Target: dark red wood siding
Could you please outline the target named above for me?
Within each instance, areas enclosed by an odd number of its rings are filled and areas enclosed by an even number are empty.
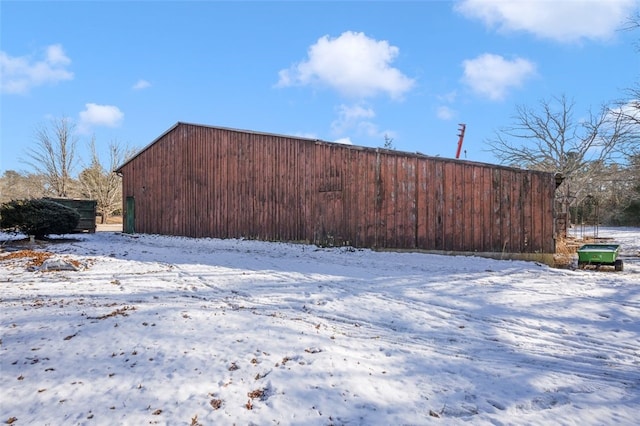
[[[285,136],[179,123],[119,169],[123,176],[123,197],[135,197],[135,232],[199,237],[244,238],[277,241],[304,241],[322,245],[349,245],[357,247],[416,249],[471,252],[551,253],[555,250],[553,216],[555,178],[553,174],[379,149],[357,147]]]

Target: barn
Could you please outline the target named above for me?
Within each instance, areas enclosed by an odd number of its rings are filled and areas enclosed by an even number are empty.
[[[454,253],[547,254],[555,252],[554,213],[555,174],[384,149],[353,146],[299,137],[178,122],[115,171],[123,177],[124,230],[130,232],[197,237],[236,238],[313,243],[320,246],[349,246],[362,248],[419,250]]]

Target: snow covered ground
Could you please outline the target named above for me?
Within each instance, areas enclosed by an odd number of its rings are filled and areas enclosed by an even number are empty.
[[[599,425],[606,424],[636,425],[640,404],[640,229],[600,228],[599,235],[623,243],[624,272],[556,269],[535,263],[409,253],[393,253],[238,240],[195,239],[109,232],[68,236],[77,240],[22,246],[38,252],[0,251],[0,421],[17,425],[128,424],[244,425],[559,424]],[[50,254],[44,265],[75,266],[78,270],[46,270],[39,264]]]

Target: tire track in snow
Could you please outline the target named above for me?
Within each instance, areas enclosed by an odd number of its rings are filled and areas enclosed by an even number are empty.
[[[488,363],[504,363],[513,362],[513,356],[519,354],[521,363],[540,367],[545,370],[566,369],[567,364],[574,366],[569,370],[577,376],[590,379],[606,378],[624,385],[640,383],[640,374],[636,373],[640,347],[632,345],[611,345],[608,341],[578,333],[571,335],[564,326],[552,327],[542,322],[535,323],[516,319],[468,314],[468,309],[456,308],[446,304],[413,299],[402,300],[384,295],[384,291],[376,287],[375,296],[392,312],[410,313],[418,318],[421,314],[425,323],[440,323],[446,319],[452,324],[418,331],[382,320],[374,322],[361,320],[372,315],[359,315],[356,311],[345,309],[339,314],[337,309],[324,309],[325,304],[310,304],[309,295],[321,297],[326,294],[303,293],[304,286],[293,285],[286,289],[294,294],[276,300],[270,297],[267,301],[249,296],[242,300],[259,314],[267,314],[267,310],[287,305],[290,310],[283,312],[312,325],[321,322],[351,338],[382,339],[412,350],[423,350],[428,347],[430,352],[446,356],[464,357],[476,361],[482,360],[473,348],[483,348],[483,355],[492,354]],[[464,324],[464,327],[491,328],[494,333],[480,332],[481,339],[470,337],[457,324]],[[341,296],[349,295],[350,291],[336,289],[339,283],[327,287],[334,291],[331,300],[342,300]],[[365,286],[360,289],[364,293],[372,289]],[[502,337],[496,337],[496,330],[502,333]]]

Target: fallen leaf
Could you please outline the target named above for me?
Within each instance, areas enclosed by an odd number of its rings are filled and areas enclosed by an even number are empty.
[[[262,389],[257,389],[252,391],[247,394],[249,398],[254,399],[258,398],[262,398],[264,395],[264,390]]]

